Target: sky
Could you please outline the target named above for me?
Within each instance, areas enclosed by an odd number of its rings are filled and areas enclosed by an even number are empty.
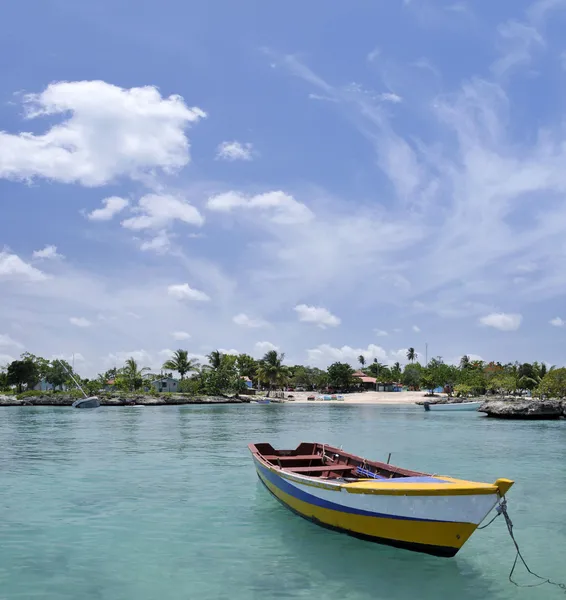
[[[484,360],[566,362],[566,120],[566,0],[455,2],[450,0],[266,1],[259,0],[190,2],[180,0],[18,0],[0,9],[0,366],[27,351],[50,358],[73,359],[82,376],[92,376],[131,357],[156,370],[179,347],[202,360],[213,349],[261,356],[272,348],[285,353],[287,362],[323,367],[338,360],[356,364],[358,355],[385,363],[406,362],[406,348],[453,362],[464,354]]]

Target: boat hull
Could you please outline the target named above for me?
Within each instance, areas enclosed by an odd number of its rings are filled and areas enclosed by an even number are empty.
[[[441,557],[454,557],[459,550],[498,501],[497,493],[477,495],[415,495],[362,493],[359,489],[354,492],[349,492],[339,486],[332,487],[303,477],[296,477],[266,465],[253,457],[259,478],[271,494],[291,510],[302,517],[323,527],[369,541]]]
[[[460,403],[456,403],[436,404],[424,403],[425,410],[430,411],[477,411],[480,406],[481,406],[482,402],[464,402]]]

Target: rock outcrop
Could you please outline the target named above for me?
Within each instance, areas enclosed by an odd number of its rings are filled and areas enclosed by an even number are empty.
[[[189,396],[178,394],[156,396],[141,394],[99,394],[101,406],[129,406],[137,404],[147,406],[198,404],[237,404],[250,402],[249,400],[235,397],[207,396]],[[20,399],[13,395],[0,395],[0,406],[71,406],[78,397],[61,393],[25,397]]]
[[[521,419],[544,420],[558,419],[563,415],[565,406],[558,400],[545,400],[522,399],[518,400],[488,400],[483,403],[478,410],[484,413],[489,417],[508,419]]]

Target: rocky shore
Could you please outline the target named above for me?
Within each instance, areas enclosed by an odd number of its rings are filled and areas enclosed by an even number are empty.
[[[489,417],[505,419],[554,420],[566,415],[566,401],[556,400],[544,400],[522,399],[504,400],[498,399],[496,400],[488,400],[483,403],[478,410]]]
[[[157,396],[142,394],[99,394],[98,397],[102,406],[129,406],[134,405],[153,406],[199,404],[233,404],[250,403],[249,398],[241,397],[199,396],[192,396],[180,394],[172,394]],[[74,401],[78,399],[76,396],[68,394],[47,394],[43,395],[30,396],[19,399],[13,395],[0,395],[0,407],[5,406],[71,406]]]

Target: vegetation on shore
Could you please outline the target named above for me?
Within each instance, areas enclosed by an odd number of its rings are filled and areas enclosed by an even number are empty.
[[[229,395],[246,392],[246,380],[252,381],[253,387],[269,391],[289,387],[307,391],[324,390],[349,391],[361,388],[361,383],[350,363],[335,362],[325,370],[310,366],[284,364],[284,354],[271,349],[259,361],[246,354],[232,355],[213,350],[207,357],[207,364],[201,365],[185,350],[179,349],[163,364],[161,373],[152,373],[148,367],[141,366],[130,357],[121,368],[113,368],[92,379],[81,378],[65,360],[49,360],[26,352],[19,358],[0,370],[0,391],[21,393],[32,389],[41,381],[49,383],[54,389],[75,388],[70,373],[90,395],[102,390],[133,391],[142,390],[157,394],[151,383],[177,372],[180,379],[178,391],[185,394],[206,396]],[[506,363],[477,361],[463,355],[458,366],[444,363],[441,357],[432,358],[427,365],[422,365],[414,348],[407,350],[408,363],[403,366],[398,362],[391,365],[385,365],[376,360],[368,364],[363,354],[358,359],[362,373],[375,378],[381,384],[400,384],[414,390],[422,389],[432,391],[439,388],[446,388],[456,395],[462,396],[487,394],[516,395],[529,391],[534,396],[566,398],[566,368],[547,367],[544,363]]]

